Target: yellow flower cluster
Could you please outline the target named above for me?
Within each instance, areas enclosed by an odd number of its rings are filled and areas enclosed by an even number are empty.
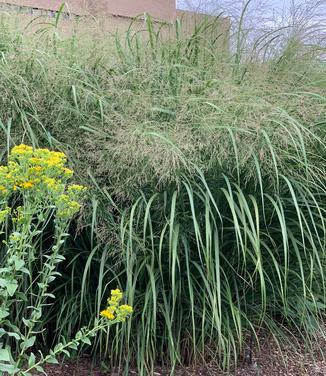
[[[8,181],[14,190],[21,188],[24,189],[30,189],[42,183],[48,186],[52,191],[55,185],[65,181],[72,176],[73,172],[65,166],[67,159],[64,153],[60,152],[52,151],[48,149],[34,149],[30,146],[21,144],[12,148],[9,158],[9,162],[7,168],[7,175]],[[5,165],[3,168],[6,169]]]
[[[133,310],[132,306],[126,305],[120,305],[121,299],[122,301],[123,293],[118,289],[114,289],[116,290],[111,290],[111,295],[108,300],[108,304],[106,309],[100,312],[101,316],[106,318],[111,321],[111,320],[115,320],[120,322],[124,322],[128,316],[129,317],[132,314]]]
[[[53,205],[57,206],[57,216],[67,219],[72,217],[80,208],[79,201],[86,189],[85,187],[78,185],[67,185],[68,179],[73,175],[73,171],[65,166],[67,158],[64,153],[42,148],[35,149],[27,145],[22,144],[12,148],[9,158],[7,166],[0,166],[0,200],[9,198],[12,193],[17,192],[33,192],[32,197],[38,198],[40,201],[51,200]]]
[[[64,219],[68,219],[72,217],[74,214],[78,212],[81,206],[78,201],[72,200],[70,196],[66,194],[62,194],[60,195],[59,195],[56,202],[57,209],[57,216]]]

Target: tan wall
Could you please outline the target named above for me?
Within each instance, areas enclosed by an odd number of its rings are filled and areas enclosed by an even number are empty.
[[[60,30],[69,34],[75,30],[80,34],[90,35],[101,38],[104,34],[107,37],[114,36],[117,32],[123,34],[129,29],[131,22],[130,17],[112,15],[107,7],[101,12],[98,4],[97,11],[98,17],[61,17],[60,22]],[[205,34],[209,40],[214,40],[218,37],[217,44],[221,47],[221,51],[228,51],[230,22],[228,18],[221,18],[213,22],[215,18],[183,11],[176,10],[172,13],[168,13],[171,9],[174,0],[161,0],[159,2],[166,1],[170,4],[165,10],[166,13],[159,13],[167,16],[173,14],[173,21],[177,18],[181,20],[182,24],[182,31],[184,36],[192,34],[196,26],[207,19],[212,26],[208,28]],[[15,11],[21,19],[20,26],[28,25],[34,17],[42,16],[38,21],[29,26],[29,30],[36,30],[42,27],[42,20],[46,21],[49,16],[54,17],[52,11],[58,10],[63,0],[0,0],[0,15],[2,11],[8,12]],[[160,29],[162,38],[175,38],[175,33],[174,22],[169,22],[163,25],[159,23],[153,23],[156,30]],[[72,13],[79,15],[89,15],[84,8],[83,12],[78,10],[81,3],[85,4],[88,1],[92,1],[97,3],[108,0],[70,0],[69,5]],[[131,30],[137,32],[146,30],[143,20],[137,19],[132,25]],[[152,6],[159,0],[145,0],[137,4],[144,6],[151,2]],[[130,2],[131,1],[137,2],[139,0],[117,0],[121,6],[120,1]],[[146,38],[147,34],[144,32],[140,34]],[[138,8],[133,8],[134,12],[138,11]],[[159,7],[155,10],[159,11]]]
[[[176,16],[176,9],[175,0],[106,0],[90,0],[88,6],[90,11],[95,14],[101,14],[106,13],[123,16],[130,17],[134,17],[142,14],[146,12],[156,19],[169,21],[173,21]]]
[[[0,0],[0,3],[10,4],[22,7],[27,7],[48,10],[57,11],[60,7],[63,2],[62,0]],[[67,6],[66,8],[69,12],[74,13],[79,15],[82,14],[86,14],[86,0],[70,0],[66,2]]]
[[[134,17],[142,14],[146,12],[156,19],[168,21],[173,21],[176,16],[175,0],[66,0],[66,9],[70,12],[79,15],[88,14],[99,15],[110,14],[128,17]],[[59,9],[63,1],[61,0],[0,0],[0,3],[5,3],[20,6],[55,11]]]
[[[206,22],[210,26],[206,28],[205,34],[211,40],[215,40],[217,37],[219,40],[219,45],[223,46],[228,49],[229,44],[230,30],[231,24],[229,18],[219,18],[207,15],[195,13],[187,11],[180,10],[176,10],[176,18],[181,20],[182,24],[182,29],[185,34],[189,34],[193,33],[196,27]]]

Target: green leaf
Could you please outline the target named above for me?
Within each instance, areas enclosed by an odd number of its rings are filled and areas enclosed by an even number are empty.
[[[9,362],[11,361],[10,350],[6,348],[7,349],[0,349],[0,361]]]
[[[29,319],[22,318],[22,320],[25,326],[29,328],[30,328],[32,324],[31,320],[27,320]]]
[[[55,295],[54,295],[50,293],[46,293],[42,296],[46,297],[50,297],[49,298],[55,299]]]
[[[28,300],[25,294],[21,292],[17,292],[16,294],[16,298],[20,299],[25,302]]]
[[[35,357],[34,353],[31,353],[28,360],[28,367],[30,368],[35,365]]]
[[[4,336],[5,335],[10,336],[8,337],[13,337],[18,340],[22,339],[21,338],[19,335],[19,334],[12,332],[8,332],[2,328],[0,328],[0,338]]]
[[[36,338],[36,336],[33,336],[25,340],[20,344],[20,348],[23,349],[23,348],[27,349],[33,346],[35,342]]]
[[[38,366],[35,367],[37,371],[42,373],[45,374],[46,374],[43,368],[44,367]]]
[[[68,356],[69,358],[70,356],[70,352],[67,350],[62,349],[61,352]]]
[[[74,350],[78,350],[78,345],[76,343],[72,343],[69,347]]]
[[[78,331],[75,336],[76,339],[79,340],[81,339],[82,335],[83,335],[81,331]]]
[[[17,281],[15,280],[8,280],[1,278],[0,281],[0,287],[5,288],[7,291],[9,296],[12,297],[17,289],[18,287]]]
[[[58,343],[54,348],[54,352],[60,352],[63,346],[62,343]]]
[[[8,282],[7,286],[6,286],[8,293],[8,294],[11,298],[15,293],[18,287],[18,285],[16,281],[14,282]]]
[[[0,320],[1,320],[6,317],[9,316],[9,312],[5,309],[4,308],[0,308]]]
[[[80,339],[82,340],[81,341],[86,344],[89,345],[91,345],[91,341],[88,339],[90,338],[84,337]]]
[[[56,261],[64,261],[66,258],[62,255],[57,255],[56,257]]]
[[[24,260],[23,260],[16,256],[13,256],[13,260],[15,265],[15,269],[18,271],[20,271],[23,267],[25,264]]]
[[[2,363],[0,363],[0,372],[5,372],[10,375],[14,374],[20,371],[19,370],[15,365],[14,365]]]
[[[36,321],[40,319],[42,316],[42,309],[40,308],[36,309],[36,307],[32,314],[32,320]]]
[[[10,337],[12,337],[16,339],[16,340],[20,340],[21,338],[19,334],[12,332],[7,332],[7,335]]]
[[[30,276],[30,272],[27,268],[23,267],[20,269],[20,272],[24,273]]]
[[[50,357],[46,359],[46,363],[53,364],[59,364],[59,363],[55,357],[53,356]]]

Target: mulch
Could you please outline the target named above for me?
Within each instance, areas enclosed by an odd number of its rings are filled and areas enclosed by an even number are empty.
[[[287,345],[280,349],[271,339],[263,341],[258,352],[257,348],[252,350],[249,357],[239,362],[239,366],[228,373],[223,373],[213,364],[181,368],[175,369],[174,376],[274,376],[326,376],[326,359],[323,359],[323,349],[326,355],[326,344],[318,345],[319,350],[313,351],[309,351],[305,350],[304,346],[298,343],[291,345]],[[84,358],[74,362],[64,362],[58,365],[50,365],[45,367],[48,376],[119,376],[124,373],[106,371],[99,366],[93,366],[90,359]],[[166,376],[170,375],[170,370],[166,369],[158,368],[149,376]],[[129,371],[129,376],[137,376],[137,371]]]

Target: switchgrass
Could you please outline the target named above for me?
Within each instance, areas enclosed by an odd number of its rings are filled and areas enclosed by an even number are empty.
[[[0,32],[0,111],[3,158],[13,143],[22,141],[38,146],[44,145],[58,148],[66,152],[79,180],[90,187],[89,206],[72,229],[76,237],[67,246],[67,259],[55,291],[59,303],[45,317],[51,335],[45,338],[45,345],[61,335],[73,336],[78,327],[91,321],[100,309],[109,288],[118,286],[127,292],[129,302],[135,307],[134,319],[122,328],[118,327],[99,338],[91,350],[109,366],[116,366],[127,375],[131,366],[136,366],[141,374],[152,374],[155,364],[167,365],[172,371],[179,364],[215,362],[226,369],[240,357],[248,338],[258,342],[261,331],[270,331],[278,341],[292,331],[309,346],[321,334],[325,308],[325,116],[325,67],[320,46],[307,45],[292,37],[275,47],[275,33],[281,38],[283,30],[259,38],[250,57],[238,47],[235,54],[226,52],[223,37],[211,38],[217,21],[198,26],[192,35],[184,37],[181,22],[175,25],[175,39],[166,38],[166,30],[157,31],[149,18],[145,20],[145,31],[129,29],[125,35],[99,36],[74,34],[60,37],[60,27],[56,24],[45,33],[19,32],[3,17]]]

